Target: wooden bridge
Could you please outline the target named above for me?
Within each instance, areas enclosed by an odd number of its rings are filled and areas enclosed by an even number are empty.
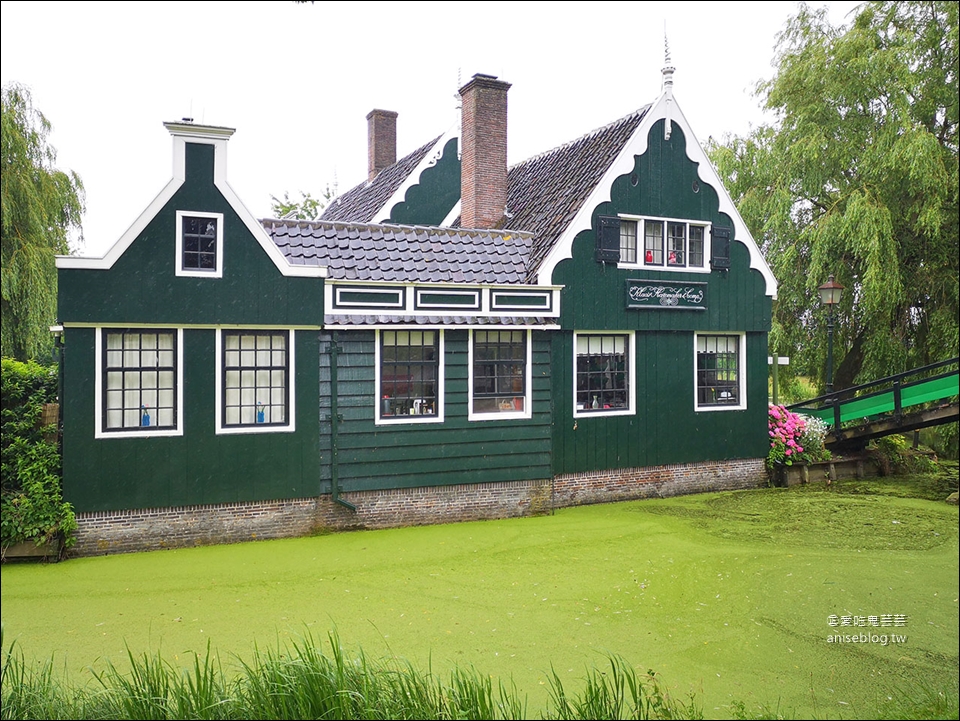
[[[870,439],[958,421],[960,417],[958,366],[960,358],[955,358],[787,406],[787,410],[823,419],[831,428],[825,440],[826,445],[832,449],[862,448]]]

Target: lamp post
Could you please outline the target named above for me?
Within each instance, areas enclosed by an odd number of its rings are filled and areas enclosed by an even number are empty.
[[[828,281],[818,288],[822,304],[828,306],[828,341],[826,387],[827,394],[833,394],[833,358],[834,306],[839,303],[842,291],[844,287],[834,281],[834,275],[830,273]]]

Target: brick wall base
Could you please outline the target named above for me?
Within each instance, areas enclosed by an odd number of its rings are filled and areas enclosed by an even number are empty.
[[[622,469],[562,475],[555,478],[554,501],[556,508],[598,503],[673,496],[724,490],[738,490],[769,485],[763,458]]]
[[[341,499],[356,507],[355,511],[325,496],[291,500],[87,513],[78,514],[77,544],[69,550],[69,556],[89,556],[300,536],[329,531],[382,528],[528,516],[550,512],[553,508],[715,491],[754,488],[768,484],[763,458],[570,474],[543,480],[455,485],[345,493]]]

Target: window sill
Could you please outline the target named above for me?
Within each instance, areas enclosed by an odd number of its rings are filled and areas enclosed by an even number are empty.
[[[381,426],[403,425],[424,424],[440,423],[444,420],[442,416],[431,416],[411,414],[402,415],[380,416],[375,419],[375,424]]]
[[[98,430],[95,434],[95,438],[99,439],[140,438],[171,437],[182,436],[184,432],[178,428],[165,428],[151,427],[151,430],[146,431],[136,430]]]
[[[661,265],[638,263],[631,263],[621,262],[617,264],[617,268],[634,271],[641,270],[659,272],[677,273],[681,272],[688,273],[698,273],[707,274],[711,272],[711,267],[693,267],[673,265]]]
[[[576,408],[574,411],[574,418],[608,417],[612,416],[635,415],[635,411],[631,408],[606,408],[590,409]]]
[[[290,433],[296,430],[294,424],[282,425],[275,425],[258,424],[254,425],[234,426],[225,427],[219,425],[216,430],[216,435],[236,435],[253,434],[276,433]]]

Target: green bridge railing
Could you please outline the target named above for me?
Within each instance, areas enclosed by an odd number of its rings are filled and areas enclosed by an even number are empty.
[[[960,394],[959,357],[951,359],[899,374],[787,406],[788,410],[823,419],[835,429],[840,428],[843,423],[855,420],[869,421],[887,417],[891,414],[898,419],[902,416],[903,410],[912,407],[935,402],[956,403]]]

